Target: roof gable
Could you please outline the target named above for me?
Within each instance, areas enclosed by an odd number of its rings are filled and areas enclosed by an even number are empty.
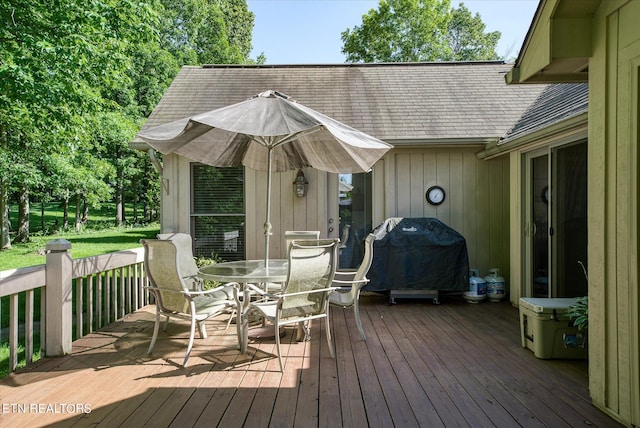
[[[512,65],[499,62],[453,62],[449,63],[413,63],[338,65],[226,66],[183,67],[143,127],[151,127],[242,101],[258,93],[271,89],[284,93],[305,105],[357,129],[393,144],[459,142],[486,142],[502,138],[544,89],[545,85],[505,85],[504,76]]]

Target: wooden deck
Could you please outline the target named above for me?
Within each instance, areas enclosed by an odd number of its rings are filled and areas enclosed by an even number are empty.
[[[313,325],[311,342],[289,343],[294,331],[288,330],[283,351],[286,355],[285,374],[280,374],[273,339],[250,343],[248,356],[238,354],[234,327],[224,332],[217,321],[209,325],[209,339],[197,339],[187,368],[180,368],[188,334],[187,324],[170,324],[167,334],[160,334],[153,356],[146,355],[153,324],[153,307],[148,307],[101,331],[74,342],[74,354],[61,358],[50,358],[0,380],[1,427],[71,426],[232,427],[313,427],[415,427],[518,427],[614,427],[619,425],[589,403],[586,361],[540,360],[520,345],[518,311],[508,303],[467,304],[458,297],[443,298],[441,305],[417,301],[389,305],[386,298],[366,295],[362,300],[363,324],[368,337],[366,343],[360,339],[351,311],[332,309],[332,326],[337,358],[331,360],[319,321]]]

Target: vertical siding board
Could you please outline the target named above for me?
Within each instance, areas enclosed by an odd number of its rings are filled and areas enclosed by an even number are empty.
[[[424,175],[424,164],[422,155],[410,156],[410,183],[407,183],[406,189],[409,189],[410,204],[409,217],[424,217],[424,189],[423,181]]]
[[[373,206],[373,211],[372,215],[373,221],[373,227],[375,227],[383,222],[385,218],[385,211],[386,201],[388,198],[384,191],[375,191],[378,189],[385,189],[386,184],[392,178],[386,176],[386,165],[390,162],[387,155],[383,160],[378,162],[373,169],[372,190]]]
[[[462,225],[462,233],[466,240],[470,266],[472,268],[477,268],[478,264],[477,257],[478,252],[477,229],[477,211],[476,190],[477,180],[476,180],[478,160],[473,151],[465,151],[463,155],[461,176],[463,180],[463,192],[461,205],[463,218]]]
[[[397,217],[411,217],[411,199],[409,190],[411,181],[411,154],[402,153],[397,155],[396,159],[397,167],[397,189],[396,193],[397,207]]]
[[[245,256],[249,259],[255,259],[256,253],[255,249],[256,245],[255,228],[257,221],[255,200],[256,198],[256,190],[255,186],[256,178],[256,171],[250,168],[244,167],[244,194],[245,218]]]
[[[281,209],[281,213],[288,213],[288,214],[280,217],[280,225],[281,233],[277,235],[275,233],[272,237],[272,245],[271,245],[273,256],[284,257],[285,251],[284,232],[288,230],[296,230],[296,220],[301,216],[293,194],[293,183],[292,172],[287,173],[281,173],[282,178],[280,183],[281,187],[281,192],[282,198],[280,202],[282,204]],[[288,194],[285,186],[290,180],[291,184],[291,190]]]
[[[447,199],[449,199],[450,215],[450,226],[456,230],[464,236],[464,219],[465,215],[464,206],[464,202],[465,186],[463,174],[463,151],[457,151],[450,154],[450,166],[449,183],[447,195]]]
[[[254,208],[255,221],[253,225],[254,245],[254,258],[259,259],[264,257],[264,231],[263,227],[266,213],[266,173],[262,171],[256,171],[254,185],[255,189]]]
[[[482,275],[486,275],[486,269],[490,268],[491,261],[489,248],[491,236],[490,233],[490,207],[491,201],[489,187],[490,183],[489,176],[492,161],[477,163],[476,193],[477,207],[476,215],[477,221],[477,268],[483,270]]]
[[[394,217],[398,215],[397,206],[397,184],[398,180],[396,176],[396,172],[397,154],[393,154],[385,163],[385,180],[384,184],[385,204],[385,212],[382,220],[390,217]]]
[[[501,252],[501,241],[500,237],[505,225],[502,220],[502,201],[503,199],[501,190],[503,186],[502,179],[502,164],[500,160],[491,160],[489,188],[489,203],[490,237],[489,241],[490,263],[493,267],[497,267],[501,269],[501,274],[504,266],[499,265]]]
[[[618,195],[616,224],[621,226],[618,230],[617,243],[619,254],[626,256],[617,258],[617,270],[618,312],[619,321],[617,338],[629,338],[629,340],[619,340],[618,365],[619,414],[625,419],[640,422],[640,412],[637,405],[640,399],[640,387],[639,338],[638,312],[640,308],[638,300],[637,253],[638,238],[637,217],[638,203],[638,161],[637,145],[638,137],[637,120],[638,116],[640,65],[640,39],[636,37],[635,43],[630,43],[628,36],[632,27],[632,17],[640,13],[640,7],[637,3],[627,9],[624,14],[620,11],[618,40],[620,40],[620,48],[618,64],[623,64],[618,68],[617,111],[618,135],[616,152],[620,154],[617,158],[616,178]]]
[[[423,180],[425,191],[430,187],[434,185],[438,184],[438,171],[436,159],[435,155],[435,151],[430,150],[425,152],[423,156],[424,172],[424,176]],[[424,213],[425,217],[437,217],[437,212],[436,208],[427,202],[425,197],[424,202],[425,206]]]
[[[282,213],[286,213],[287,218],[293,214],[290,209],[287,211],[282,209],[283,200],[282,199],[283,195],[282,191],[283,173],[271,173],[271,192],[270,215],[270,222],[272,226],[271,235],[269,238],[270,247],[269,248],[269,258],[276,258],[280,257],[278,250],[279,248],[278,242],[280,236],[284,233],[284,229],[282,227]],[[263,212],[262,219],[258,221],[263,223],[266,218],[266,178],[267,174],[265,172],[265,201],[262,210]],[[264,248],[264,235],[263,233],[259,246],[262,245]],[[256,212],[260,213],[260,208],[258,207]]]
[[[441,221],[448,225],[451,225],[451,214],[452,210],[451,203],[452,205],[451,197],[452,189],[450,183],[450,178],[451,168],[450,164],[451,160],[451,151],[440,151],[436,154],[437,172],[437,183],[445,189],[446,195],[445,202],[436,208],[437,216]]]
[[[315,200],[317,205],[310,210],[310,222],[309,224],[314,226],[307,229],[311,230],[320,230],[320,237],[327,237],[329,216],[328,209],[328,194],[326,190],[329,184],[329,177],[334,174],[320,171],[316,171],[312,175],[318,184],[316,187],[317,196]],[[334,218],[333,226],[336,231],[333,237],[337,237],[337,232],[339,220]],[[332,196],[338,199],[337,180],[334,186],[336,186]]]
[[[510,219],[510,160],[508,156],[502,158],[502,193],[503,198],[501,206],[502,210],[501,248],[500,251],[501,268],[502,276],[506,278],[510,278],[510,258],[511,254],[510,249],[510,234],[511,228],[509,227]],[[507,291],[510,284],[506,283]]]
[[[608,193],[607,175],[609,150],[605,142],[607,138],[604,118],[608,87],[604,83],[589,85],[588,140],[588,188],[590,194],[606,195],[605,204],[595,198],[588,198],[589,218],[589,244],[588,248],[589,272],[589,298],[591,302],[589,309],[589,320],[591,325],[589,329],[589,390],[594,403],[606,409],[606,378],[608,353],[606,341],[608,320],[605,314],[609,307],[605,285],[607,277],[607,266],[614,253],[605,251],[608,245],[606,216],[607,208],[611,203]],[[589,73],[603,82],[606,74],[607,38],[606,25],[594,25],[593,56],[589,65]],[[601,10],[594,22],[604,23],[605,19]]]
[[[620,320],[618,310],[619,303],[617,261],[619,256],[617,242],[618,232],[616,222],[616,214],[618,210],[619,196],[617,192],[616,172],[618,165],[616,141],[618,137],[616,124],[617,112],[617,88],[620,83],[617,78],[618,50],[618,28],[616,14],[611,14],[608,18],[606,39],[608,60],[606,64],[606,72],[611,80],[605,94],[604,116],[606,123],[604,132],[607,151],[605,155],[606,169],[605,177],[606,187],[605,238],[605,254],[607,259],[605,263],[605,284],[611,284],[605,288],[605,346],[605,373],[604,378],[606,395],[605,400],[606,406],[615,412],[619,412],[619,371],[618,356],[619,352],[618,329]]]

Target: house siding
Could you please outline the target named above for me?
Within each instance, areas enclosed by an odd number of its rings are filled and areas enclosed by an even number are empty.
[[[590,344],[590,387],[594,403],[626,423],[640,425],[640,354],[638,314],[640,310],[638,283],[638,121],[640,50],[640,35],[636,22],[640,12],[640,1],[603,3],[595,19],[594,53],[590,66],[590,139],[589,166],[591,173],[589,179],[590,246],[589,251],[590,269]]]
[[[638,151],[640,106],[640,28],[637,23],[640,12],[640,0],[596,0],[580,2],[569,0],[542,0],[522,53],[510,77],[516,81],[528,83],[578,80],[586,70],[575,69],[563,75],[552,71],[561,67],[563,59],[580,61],[584,54],[583,47],[591,46],[588,68],[589,92],[588,131],[588,178],[589,384],[593,404],[627,426],[640,426],[640,324],[639,256],[638,249],[640,222],[638,215],[639,155]],[[561,36],[553,35],[553,23],[565,18],[576,18],[590,26],[592,38],[572,47]],[[558,58],[548,54],[558,47],[575,58]],[[566,35],[577,43],[582,38]],[[512,219],[518,215],[517,210],[512,210]]]
[[[484,277],[493,266],[499,268],[502,276],[509,277],[509,156],[486,161],[476,158],[480,147],[458,148],[432,148],[395,149],[385,159],[385,204],[383,218],[377,218],[378,221],[391,217],[436,217],[463,235],[467,244],[470,266],[479,269]],[[428,188],[437,184],[445,189],[446,199],[442,205],[432,206],[426,201],[425,193]]]

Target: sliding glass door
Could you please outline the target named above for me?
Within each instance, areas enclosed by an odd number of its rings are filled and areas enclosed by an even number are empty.
[[[583,142],[544,149],[528,154],[525,159],[526,188],[525,195],[525,272],[526,286],[525,295],[537,297],[573,297],[587,295],[586,271],[587,267],[587,142]]]

